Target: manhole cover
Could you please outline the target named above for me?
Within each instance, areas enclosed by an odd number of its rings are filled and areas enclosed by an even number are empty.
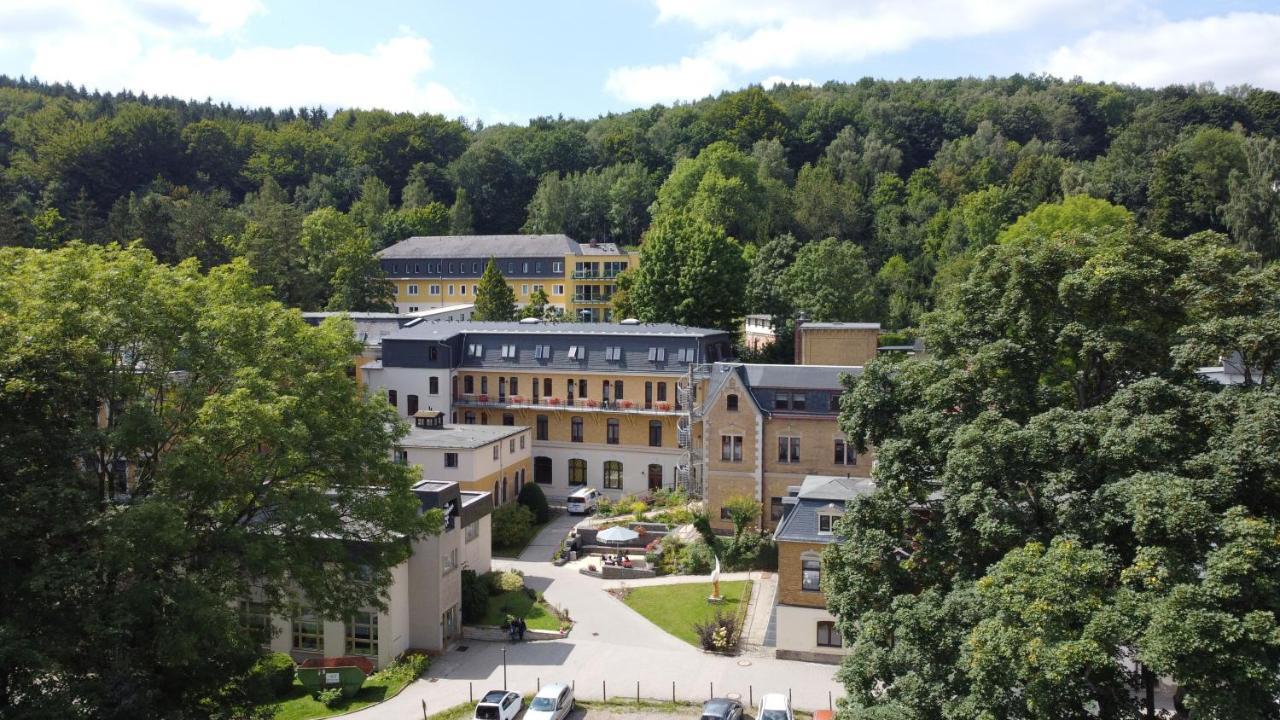
[[[725,695],[728,699],[737,700],[741,697],[739,693],[729,693]]]
[[[469,646],[464,645],[460,645],[455,647],[455,649],[460,652],[464,652],[468,650]]]
[[[742,667],[748,667],[752,665],[751,661],[745,659],[737,661],[737,664]]]

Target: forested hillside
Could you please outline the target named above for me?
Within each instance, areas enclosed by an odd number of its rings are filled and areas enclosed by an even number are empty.
[[[746,311],[789,318],[802,309],[813,319],[878,320],[893,328],[913,326],[942,290],[962,277],[976,249],[994,243],[1017,219],[1039,206],[1079,194],[1103,201],[1072,200],[1057,215],[1130,220],[1173,239],[1205,230],[1223,231],[1268,259],[1279,255],[1280,93],[1265,90],[1176,87],[1157,90],[1016,76],[1007,78],[756,87],[687,105],[661,106],[587,120],[537,117],[526,125],[474,126],[444,117],[357,110],[251,110],[128,94],[109,95],[0,77],[0,244],[53,247],[78,239],[93,243],[139,240],[164,262],[195,256],[206,267],[242,255],[283,301],[306,308],[373,309],[386,299],[371,252],[412,234],[545,232],[642,245],[645,267],[624,283],[616,302],[627,315],[730,327]]]

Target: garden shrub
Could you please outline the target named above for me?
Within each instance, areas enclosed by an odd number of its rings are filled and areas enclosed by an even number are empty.
[[[544,492],[541,487],[534,483],[524,483],[517,497],[517,502],[531,511],[537,524],[547,523],[551,517],[551,510]]]
[[[681,574],[705,574],[711,571],[714,565],[714,555],[712,549],[704,542],[694,542],[684,547],[679,554],[678,567]]]
[[[709,517],[705,511],[694,513],[693,525],[707,544],[714,546],[718,540],[711,526]]]
[[[492,542],[495,547],[518,547],[527,543],[533,533],[534,514],[526,507],[517,503],[510,503],[500,507],[493,512],[492,519]]]
[[[335,709],[343,703],[343,696],[340,688],[330,688],[319,691],[316,696],[316,699],[330,709]]]
[[[269,653],[260,658],[253,666],[245,679],[244,687],[249,696],[260,702],[269,702],[287,695],[293,685],[296,667],[292,658],[287,653]]]
[[[769,534],[758,532],[744,532],[723,545],[722,563],[728,571],[756,570],[777,570],[777,545]]]
[[[738,638],[738,621],[735,615],[725,613],[717,609],[716,615],[712,618],[705,621],[693,623],[693,628],[703,649],[723,652],[735,648]]]
[[[431,660],[429,656],[421,652],[413,652],[405,654],[386,667],[372,675],[369,680],[376,678],[385,681],[390,685],[410,682],[418,678],[430,668]]]
[[[630,512],[635,515],[637,520],[643,519],[643,515],[648,509],[648,505],[642,501],[636,500],[630,504],[629,509]]]
[[[490,586],[488,578],[480,576],[473,570],[463,569],[461,577],[461,610],[464,623],[475,623],[483,618],[487,608]]]
[[[497,579],[497,585],[502,591],[506,592],[522,590],[524,587],[524,580],[523,576],[519,571],[513,570],[508,570],[500,574]]]

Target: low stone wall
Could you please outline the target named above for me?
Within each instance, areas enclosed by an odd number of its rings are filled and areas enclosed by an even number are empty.
[[[841,663],[844,656],[839,654],[823,653],[804,651],[798,651],[778,649],[775,653],[776,659],[791,660],[837,665]]]
[[[605,565],[597,567],[595,572],[585,568],[580,570],[581,574],[604,579],[641,579],[657,577],[657,572],[651,569],[633,568]]]
[[[462,626],[462,637],[467,640],[490,641],[508,641],[510,637],[508,631],[496,626]],[[524,641],[552,640],[561,639],[567,636],[567,633],[530,629],[525,630]]]

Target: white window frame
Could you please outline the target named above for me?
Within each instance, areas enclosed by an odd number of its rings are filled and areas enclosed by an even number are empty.
[[[832,535],[835,522],[842,516],[843,513],[826,511],[821,511],[817,513],[817,535]],[[824,524],[826,527],[825,531],[823,528]]]
[[[442,576],[447,575],[458,569],[459,565],[458,552],[458,548],[451,548],[448,552],[442,555]]]
[[[564,295],[565,291],[565,286],[562,284],[554,284],[553,287],[553,295]]]
[[[479,538],[479,522],[474,522],[464,526],[464,541],[469,543]]]
[[[817,553],[807,552],[801,555],[801,589],[805,592],[821,592],[821,558]],[[816,564],[816,568],[808,567],[811,563]]]
[[[428,295],[440,295],[441,286],[438,284],[433,284],[428,286]]]
[[[419,293],[419,285],[415,283],[412,283],[407,285],[407,294],[410,296],[417,296]]]
[[[844,436],[835,436],[833,439],[833,457],[835,460],[834,464],[846,466],[857,464],[857,453],[850,442]]]
[[[743,454],[743,435],[731,433],[723,433],[721,443],[722,449],[721,460],[724,462],[742,462]],[[725,457],[727,449],[729,457]]]
[[[552,261],[552,272],[559,273],[563,272],[563,263],[559,261]]]

